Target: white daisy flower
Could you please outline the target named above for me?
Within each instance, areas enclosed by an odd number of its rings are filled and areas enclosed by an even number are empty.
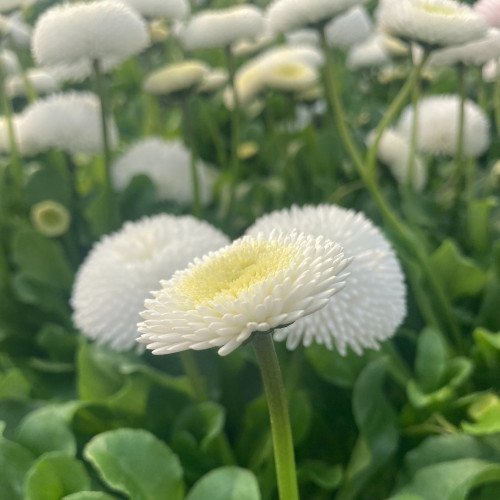
[[[484,17],[489,26],[493,27],[500,28],[500,0],[480,0],[475,3],[473,7],[475,11],[479,14]]]
[[[37,152],[45,151],[51,148],[60,149],[69,153],[93,155],[101,154],[103,146],[102,141],[102,129],[100,115],[100,104],[98,99],[94,94],[87,92],[71,92],[62,94],[56,94],[39,100],[27,107],[22,116],[19,129],[21,143],[29,144],[32,151]],[[118,132],[114,120],[108,116],[108,122],[110,145],[113,150],[116,146],[118,141]]]
[[[223,87],[228,82],[229,78],[229,74],[227,70],[222,68],[216,68],[218,69],[213,69],[204,75],[202,80],[197,88],[197,92],[204,94],[210,94],[217,91]]]
[[[209,66],[204,62],[196,60],[188,60],[169,64],[147,76],[143,85],[143,90],[149,93],[159,95],[164,95],[189,91],[200,85],[210,70]]]
[[[274,40],[274,36],[273,36],[266,32],[263,32],[256,37],[249,39],[243,39],[236,42],[231,46],[231,50],[234,55],[238,57],[243,57],[251,55],[259,51],[265,47],[271,44]]]
[[[373,30],[372,22],[368,14],[364,8],[358,6],[339,16],[329,23],[325,28],[325,33],[328,44],[333,47],[347,48],[363,42],[370,37]]]
[[[60,76],[69,79],[81,79],[91,74],[93,60],[99,60],[103,71],[109,71],[129,57],[142,51],[149,43],[149,31],[146,23],[134,10],[118,2],[102,1],[94,1],[86,3],[82,2],[58,5],[47,10],[37,21],[32,38],[32,50],[33,56],[39,65],[55,68]]]
[[[390,128],[385,130],[379,143],[377,151],[377,156],[380,161],[389,167],[390,172],[400,185],[406,185],[409,175],[409,162],[411,146],[408,138],[402,135],[393,129]],[[414,172],[412,185],[416,191],[420,191],[424,188],[427,181],[427,173],[424,162],[418,155],[414,161]],[[368,136],[367,144],[371,145],[375,138],[375,131]]]
[[[463,3],[452,0],[381,0],[377,16],[380,27],[389,34],[411,41],[419,42],[434,47],[456,45],[470,42],[485,35],[487,27],[485,20],[470,7]]]
[[[78,271],[72,292],[71,303],[74,311],[73,318],[75,325],[87,336],[118,351],[127,350],[136,345],[137,331],[136,325],[140,318],[139,314],[150,291],[158,288],[161,280],[170,278],[175,271],[182,269],[191,261],[209,251],[218,249],[228,243],[228,237],[209,224],[190,216],[177,217],[165,214],[155,216],[146,218],[136,222],[127,222],[119,231],[104,237],[96,243]]]
[[[273,233],[269,236],[244,237],[216,252],[212,252],[193,262],[187,269],[175,273],[170,281],[162,281],[162,289],[154,294],[154,299],[145,300],[146,309],[141,314],[145,321],[139,324],[140,342],[146,343],[148,349],[152,349],[154,354],[167,354],[189,349],[200,350],[219,346],[219,355],[227,355],[237,348],[255,332],[267,332],[293,323],[300,318],[317,311],[327,304],[331,296],[343,288],[348,274],[344,272],[348,262],[338,245],[321,237],[317,238],[294,232],[290,234]]]
[[[302,0],[273,0],[270,4],[266,13],[269,30],[274,33],[278,33],[290,31],[299,28],[307,26],[314,26],[329,21],[334,17],[345,12],[355,6],[363,3],[367,0],[308,0],[307,2]]]
[[[479,39],[464,45],[455,46],[435,51],[431,55],[428,62],[428,66],[455,65],[460,63],[470,65],[482,66],[492,59],[496,59],[500,58],[500,30],[495,28],[490,28],[485,37]]]
[[[304,91],[310,88],[317,83],[319,78],[316,70],[309,65],[301,62],[287,62],[277,65],[265,74],[264,83],[267,88],[284,92],[288,92],[295,93]]]
[[[325,308],[275,333],[275,340],[286,340],[288,349],[294,349],[302,341],[307,347],[314,341],[331,349],[334,344],[341,354],[345,354],[348,345],[359,355],[363,348],[378,348],[379,343],[392,336],[406,315],[406,286],[399,262],[389,243],[379,230],[361,213],[331,205],[294,207],[262,216],[246,233],[252,235],[260,233],[269,234],[273,231],[302,231],[315,237],[320,236],[336,242],[343,247],[346,258],[354,258],[349,267],[350,274],[345,288],[333,297]]]
[[[113,0],[115,1],[123,3],[127,5],[143,16],[150,18],[157,18],[180,19],[184,18],[189,14],[190,8],[189,4],[187,0]]]
[[[7,38],[16,46],[22,48],[29,47],[30,44],[32,28],[24,20],[21,13],[15,13],[7,17],[0,15],[0,34]]]
[[[315,30],[311,28],[305,28],[286,33],[285,36],[286,43],[289,45],[297,45],[319,47],[320,43],[320,38],[319,33]]]
[[[26,77],[33,88],[36,94],[41,95],[51,94],[59,90],[60,85],[57,79],[49,72],[41,68],[32,68],[26,72]],[[6,94],[11,98],[28,95],[24,79],[19,75],[14,75],[6,79],[5,88]]]
[[[239,98],[239,102],[244,105],[249,103],[255,97],[266,88],[266,80],[268,75],[272,69],[284,64],[295,63],[300,63],[305,64],[314,69],[318,68],[323,62],[323,55],[318,49],[310,46],[280,46],[268,50],[241,66],[236,73],[235,78],[235,87]]]
[[[498,64],[497,60],[491,60],[486,63],[483,68],[482,72],[482,76],[485,81],[490,82],[495,82],[499,76],[500,72],[499,74]]]
[[[0,64],[2,64],[3,71],[5,72],[6,76],[11,76],[19,74],[21,70],[18,59],[15,53],[7,49],[5,49],[0,52]]]
[[[460,112],[460,98],[456,95],[438,95],[425,98],[419,102],[417,126],[417,143],[419,151],[435,156],[454,156],[457,150]],[[472,101],[467,99],[465,103],[465,122],[463,151],[466,157],[479,157],[488,149],[490,143],[488,118],[478,105]],[[408,106],[403,112],[398,123],[397,131],[406,137],[410,138],[413,125],[413,106]]]
[[[30,215],[32,223],[35,229],[41,234],[48,237],[57,237],[67,232],[70,226],[71,216],[68,210],[61,204],[53,200],[45,200],[34,205],[31,209]]]
[[[30,143],[25,140],[22,140],[20,128],[21,128],[22,119],[22,115],[14,115],[12,118],[12,124],[15,142],[18,153],[22,156],[28,156],[31,152]],[[0,116],[0,153],[6,154],[10,154],[11,150],[11,146],[9,128],[7,120],[4,116]]]
[[[374,35],[365,41],[354,46],[350,50],[347,57],[346,64],[349,69],[354,71],[366,68],[382,66],[390,62],[390,57],[388,52],[385,47],[383,35]]]
[[[184,47],[188,50],[212,48],[220,48],[227,47],[242,39],[255,38],[264,31],[264,19],[261,11],[256,7],[247,5],[245,6],[239,6],[216,10],[205,10],[193,16],[180,30],[179,37]]]
[[[193,203],[193,193],[191,173],[191,154],[181,141],[177,140],[167,142],[160,138],[153,137],[139,141],[117,158],[112,167],[112,177],[114,188],[121,192],[126,188],[134,176],[142,174],[147,175],[154,183],[159,200],[185,204]],[[197,169],[201,203],[205,205],[211,202],[213,198],[213,187],[215,179],[215,173],[201,161],[197,160]]]

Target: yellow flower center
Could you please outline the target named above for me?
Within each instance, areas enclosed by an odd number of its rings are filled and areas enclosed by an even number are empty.
[[[304,73],[304,69],[302,65],[298,64],[290,63],[286,63],[288,64],[283,64],[279,66],[273,70],[273,75],[280,78],[287,79],[296,79],[301,77]]]
[[[454,15],[456,14],[456,10],[451,7],[447,7],[443,6],[428,4],[430,3],[420,4],[420,8],[426,12],[433,14],[443,15],[448,16]]]
[[[285,269],[289,268],[297,254],[296,247],[275,241],[267,241],[255,240],[240,244],[216,258],[210,260],[194,268],[190,275],[179,281],[176,286],[176,290],[179,294],[183,295],[198,305],[208,304],[213,301],[223,297],[227,299],[236,299],[240,293],[246,291],[252,286],[261,282]]]

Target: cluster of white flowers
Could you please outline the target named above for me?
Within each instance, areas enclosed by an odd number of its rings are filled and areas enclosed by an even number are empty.
[[[153,137],[139,141],[122,154],[114,163],[112,171],[113,182],[116,189],[120,191],[126,188],[134,176],[143,174],[148,176],[154,182],[158,200],[186,204],[191,203],[193,199],[191,172],[191,161],[190,152],[180,140],[174,140],[168,142],[160,138]],[[207,204],[213,199],[213,186],[215,179],[215,173],[199,159],[196,166],[200,190],[200,197],[202,204]]]

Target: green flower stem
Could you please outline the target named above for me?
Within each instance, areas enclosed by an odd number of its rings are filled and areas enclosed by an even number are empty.
[[[4,65],[0,62],[0,97],[2,109],[6,120],[8,132],[11,164],[11,175],[14,182],[19,190],[19,193],[22,193],[24,184],[24,178],[23,167],[19,155],[12,117],[13,114],[11,102],[7,96],[5,90],[5,85],[6,75]]]
[[[286,395],[280,369],[271,334],[257,333],[253,335],[252,343],[257,359],[261,373],[269,409],[274,449],[279,495],[280,500],[298,500],[299,498],[295,464],[293,442]]]
[[[420,65],[420,69],[417,73],[415,82],[412,91],[412,98],[413,116],[411,137],[410,144],[410,149],[408,163],[408,175],[406,183],[406,187],[411,191],[413,188],[415,172],[416,153],[417,151],[418,136],[419,102],[421,90],[420,73],[422,67]]]
[[[240,175],[240,170],[238,152],[238,148],[240,141],[240,106],[239,97],[237,93],[235,84],[236,62],[230,47],[228,46],[225,50],[226,60],[229,73],[229,80],[233,95],[233,107],[231,111],[231,147],[230,162],[232,177],[230,187],[230,193],[228,207],[228,214],[230,214],[233,206],[235,196],[235,192]]]
[[[101,128],[102,128],[103,147],[104,167],[105,171],[104,180],[104,189],[107,207],[107,226],[109,230],[115,229],[118,224],[118,214],[114,191],[113,192],[111,177],[111,154],[108,125],[109,107],[105,86],[104,77],[99,60],[95,59],[93,63],[95,85],[95,89],[100,101]]]
[[[193,390],[195,400],[199,403],[210,401],[210,399],[206,387],[205,380],[198,367],[195,358],[190,350],[179,352],[182,367],[190,382]],[[222,462],[226,465],[233,465],[237,463],[224,431],[215,438],[215,439]]]
[[[204,121],[206,124],[214,146],[218,161],[220,167],[224,169],[228,169],[228,160],[225,143],[219,127],[214,118],[213,114],[210,110],[207,103],[204,101],[201,107],[201,112],[203,113]]]
[[[382,121],[376,131],[376,139],[367,152],[367,158],[365,163],[356,147],[346,123],[345,114],[336,83],[335,67],[329,53],[324,32],[321,34],[326,63],[325,73],[326,89],[340,135],[344,145],[366,187],[370,193],[378,209],[395,237],[398,248],[402,250],[402,256],[410,263],[414,261],[419,262],[426,279],[429,290],[433,295],[435,307],[444,330],[452,336],[457,345],[462,346],[462,339],[460,330],[455,320],[450,302],[448,298],[430,265],[428,256],[423,243],[418,239],[392,209],[382,194],[377,184],[376,173],[376,153],[378,145],[384,131],[403,106],[407,99],[423,65],[427,58],[424,56],[420,64],[413,69],[407,81],[393,101]],[[426,308],[422,308],[422,312],[426,314]]]
[[[497,71],[494,89],[494,112],[495,120],[497,131],[500,135],[500,57],[497,61]]]
[[[200,197],[199,181],[197,167],[197,155],[189,108],[189,97],[181,98],[181,106],[183,119],[183,123],[188,144],[190,149],[191,161],[191,175],[193,194],[194,205],[193,210],[195,216],[201,219],[203,215]]]
[[[478,72],[478,79],[477,83],[478,89],[478,104],[483,111],[487,112],[488,104],[488,94],[486,86],[486,82],[482,76],[482,69],[480,68]]]
[[[455,158],[456,167],[455,174],[455,185],[454,206],[453,211],[454,215],[453,219],[457,225],[459,222],[459,212],[461,200],[465,185],[465,167],[464,144],[465,122],[465,103],[466,99],[465,76],[465,65],[459,64],[456,68],[458,92],[460,98],[459,121],[457,144]]]

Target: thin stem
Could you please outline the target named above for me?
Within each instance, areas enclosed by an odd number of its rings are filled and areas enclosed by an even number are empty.
[[[280,500],[298,500],[299,498],[291,427],[289,418],[287,401],[282,377],[272,338],[270,333],[258,333],[253,336],[252,343],[260,369],[269,409],[277,475],[279,495]]]
[[[202,103],[201,110],[205,119],[204,121],[207,125],[208,130],[211,136],[217,157],[220,167],[227,170],[228,164],[228,160],[223,137],[219,128],[215,120],[213,115],[208,108],[208,104]]]
[[[418,138],[419,128],[418,130],[419,116],[419,102],[421,90],[420,79],[420,72],[419,70],[412,91],[412,97],[413,117],[408,164],[408,175],[406,183],[406,187],[411,191],[413,188],[415,172],[415,167]]]
[[[181,99],[181,106],[183,118],[183,123],[190,151],[191,161],[191,175],[194,206],[193,211],[196,216],[201,219],[202,217],[202,208],[200,198],[199,180],[197,166],[197,155],[189,108],[189,97]]]
[[[117,225],[117,209],[114,192],[112,188],[111,173],[111,154],[109,134],[108,124],[109,108],[105,86],[104,77],[101,68],[99,60],[93,60],[93,66],[96,92],[100,101],[100,110],[101,124],[103,143],[103,153],[105,166],[104,189],[107,205],[108,229],[114,229]]]
[[[235,82],[236,64],[234,56],[229,46],[225,48],[226,61],[228,66],[229,76],[229,81],[233,95],[233,107],[231,111],[231,149],[230,162],[232,173],[230,188],[230,194],[228,208],[228,214],[231,213],[233,202],[234,204],[235,192],[239,178],[240,173],[238,152],[238,148],[240,141],[240,107],[239,96],[237,92]]]
[[[191,384],[194,394],[195,399],[199,403],[210,401],[210,399],[206,387],[205,380],[198,367],[192,352],[188,350],[186,351],[180,352],[180,358],[183,369]],[[232,465],[237,463],[224,431],[216,437],[216,445],[219,451],[222,460],[225,465]]]
[[[497,61],[497,66],[496,71],[497,69],[494,91],[494,113],[496,126],[497,130],[497,133],[500,133],[500,57]]]

